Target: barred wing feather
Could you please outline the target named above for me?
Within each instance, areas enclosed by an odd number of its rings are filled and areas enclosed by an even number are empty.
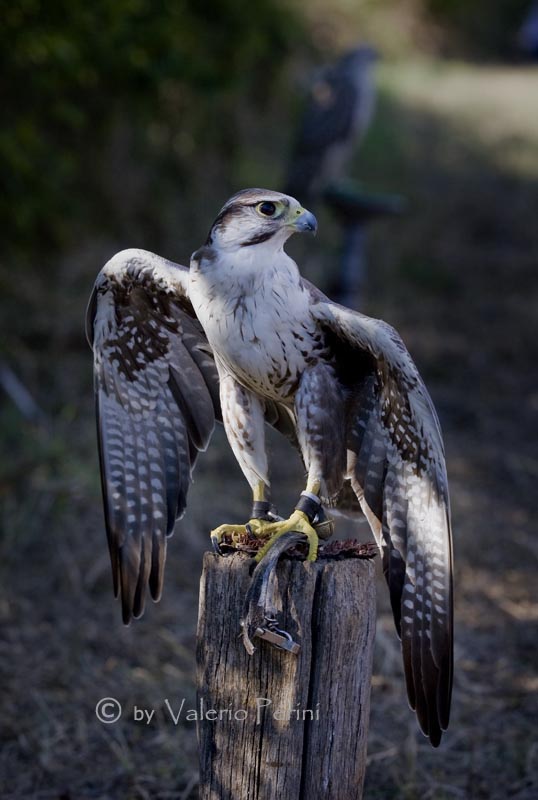
[[[408,698],[423,731],[435,746],[439,745],[442,730],[448,727],[452,684],[452,553],[449,502],[443,442],[436,412],[416,367],[398,334],[389,325],[328,302],[319,302],[311,309],[328,336],[337,368],[351,391],[347,424],[348,476],[383,552],[383,569],[388,584],[396,627],[401,639]]]
[[[94,351],[94,368],[99,450],[106,524],[112,567],[115,594],[121,593],[124,623],[143,613],[147,585],[153,600],[159,600],[162,589],[167,537],[172,534],[176,520],[183,515],[193,467],[199,452],[206,449],[220,411],[217,373],[209,345],[188,299],[186,268],[142,250],[128,250],[115,255],[99,273],[90,301],[87,318],[87,334]]]

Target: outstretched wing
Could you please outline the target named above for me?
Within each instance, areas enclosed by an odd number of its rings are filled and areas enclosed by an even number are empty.
[[[188,269],[142,250],[126,250],[113,257],[98,274],[87,312],[87,337],[93,349],[99,452],[106,524],[112,567],[115,594],[121,591],[123,620],[126,624],[143,613],[147,584],[153,600],[159,600],[162,589],[167,537],[172,534],[175,522],[183,514],[192,471],[198,453],[207,447],[220,410],[217,373],[210,347],[188,298]]]
[[[325,332],[339,378],[350,391],[348,425],[349,479],[383,551],[383,569],[388,583],[396,627],[401,638],[408,696],[422,729],[436,747],[449,720],[453,669],[452,552],[449,501],[443,443],[438,419],[430,397],[410,356],[397,332],[387,324],[328,302],[320,302],[311,308]]]

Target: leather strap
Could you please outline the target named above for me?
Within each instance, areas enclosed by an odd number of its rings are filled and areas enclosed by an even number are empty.
[[[298,502],[295,507],[295,509],[304,513],[307,517],[311,525],[318,516],[321,509],[321,500],[314,494],[307,492],[302,492]]]

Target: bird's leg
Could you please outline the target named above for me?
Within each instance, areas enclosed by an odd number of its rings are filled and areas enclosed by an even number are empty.
[[[305,491],[301,495],[296,507],[288,519],[278,518],[268,498],[269,494],[268,487],[260,480],[253,489],[253,502],[252,517],[246,525],[226,524],[220,526],[211,532],[212,545],[216,553],[220,553],[220,542],[229,535],[233,542],[238,540],[242,535],[249,534],[261,539],[267,540],[256,555],[255,560],[261,561],[275,542],[284,534],[292,531],[302,533],[307,537],[309,547],[307,560],[316,561],[320,538],[326,538],[332,534],[332,521],[326,518],[321,505],[319,480],[309,480]]]
[[[342,484],[346,465],[346,448],[344,432],[341,420],[345,414],[345,399],[330,365],[320,361],[304,371],[295,398],[295,410],[298,439],[305,464],[308,470],[308,482],[292,514],[288,519],[272,523],[248,523],[252,533],[269,538],[255,558],[260,561],[279,537],[291,530],[305,534],[308,541],[308,560],[316,561],[320,534],[323,539],[332,534],[332,521],[326,519],[322,506],[321,496],[335,497]],[[317,401],[321,397],[325,398],[323,404]]]
[[[229,373],[219,370],[220,382],[220,397],[224,426],[230,444],[241,469],[252,490],[253,504],[251,522],[269,524],[278,518],[269,500],[270,495],[267,457],[265,447],[265,406],[259,397],[238,383]],[[239,536],[248,533],[246,525],[231,524],[220,526],[211,532],[211,538],[214,549],[218,552],[218,546],[224,536],[230,535],[233,541]]]
[[[252,519],[246,527],[253,535],[269,539],[255,556],[258,562],[265,556],[276,540],[287,532],[293,531],[302,533],[307,537],[309,548],[307,560],[316,561],[319,543],[319,537],[312,523],[316,520],[321,510],[321,502],[319,498],[320,482],[316,480],[308,483],[295,509],[289,518],[275,522],[266,522],[262,520]]]
[[[220,552],[219,546],[225,536],[230,536],[232,541],[236,541],[241,535],[249,534],[261,539],[267,540],[254,558],[259,562],[265,556],[276,540],[286,533],[291,531],[302,533],[307,537],[309,547],[307,560],[315,561],[317,557],[320,535],[317,528],[327,529],[329,524],[324,515],[319,497],[320,483],[317,479],[308,483],[306,489],[302,494],[296,507],[288,519],[278,518],[268,500],[268,488],[260,481],[253,491],[253,506],[252,517],[246,525],[238,525],[230,524],[222,525],[211,532],[212,543],[216,552]]]
[[[245,525],[237,524],[224,524],[211,531],[211,539],[214,550],[219,553],[219,546],[225,536],[227,535],[231,536],[232,540],[236,540],[240,536],[249,533],[254,533],[254,535],[266,535],[262,532],[267,525],[272,524],[279,518],[274,507],[269,499],[269,488],[264,481],[258,480],[252,488],[253,502],[250,522]]]
[[[214,549],[219,553],[219,543],[228,535],[234,542],[240,537],[249,534],[267,540],[257,555],[257,561],[261,560],[275,541],[290,530],[305,534],[309,543],[308,559],[313,561],[317,558],[319,525],[326,529],[331,525],[325,521],[320,498],[325,464],[319,451],[319,443],[326,419],[318,420],[316,416],[311,420],[308,411],[312,405],[311,399],[312,393],[319,394],[317,385],[306,396],[298,411],[299,429],[299,438],[305,440],[304,451],[309,472],[307,486],[291,516],[287,519],[279,519],[269,501],[269,478],[264,436],[264,406],[260,398],[236,382],[230,374],[219,370],[221,405],[225,430],[235,456],[252,489],[253,505],[251,520],[245,525],[221,525],[210,533]],[[307,379],[303,375],[302,384]],[[327,387],[323,384],[324,392]]]
[[[268,522],[274,522],[281,519],[278,515],[275,506],[271,503],[269,488],[261,479],[253,488],[253,502],[251,514],[251,521]]]
[[[308,541],[308,560],[315,561],[318,553],[319,537],[326,538],[332,534],[332,521],[326,519],[322,506],[321,496],[332,497],[336,495],[343,481],[346,462],[346,449],[341,420],[345,412],[345,399],[339,388],[331,366],[322,362],[314,365],[304,371],[295,398],[295,410],[298,439],[305,464],[308,470],[308,483],[289,519],[261,526],[249,523],[250,529],[255,535],[270,536],[268,540],[257,554],[257,561],[261,560],[276,540],[286,532],[295,531],[305,534]],[[324,403],[317,402],[319,397],[324,397]]]

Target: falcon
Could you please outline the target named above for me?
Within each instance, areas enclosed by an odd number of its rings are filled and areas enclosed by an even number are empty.
[[[310,87],[304,110],[293,146],[286,184],[286,192],[305,198],[316,194],[323,184],[327,184],[340,178],[356,147],[363,138],[370,124],[373,115],[375,100],[374,66],[378,58],[377,52],[369,45],[360,45],[342,56],[334,63],[320,71]]]
[[[261,559],[280,535],[293,530],[306,535],[309,560],[317,558],[318,526],[324,524],[324,507],[353,516],[360,506],[380,546],[397,632],[401,639],[407,693],[422,730],[436,747],[448,725],[452,682],[452,559],[449,502],[443,443],[438,418],[426,388],[398,333],[389,325],[332,302],[304,278],[283,247],[293,232],[316,232],[316,218],[291,196],[263,189],[245,189],[231,197],[216,217],[205,244],[192,255],[190,269],[143,250],[129,249],[116,254],[98,274],[87,312],[87,335],[93,349],[99,452],[106,524],[115,592],[120,594],[124,623],[143,614],[147,586],[154,601],[161,597],[167,540],[184,511],[192,472],[199,453],[207,449],[216,420],[223,422],[231,448],[252,491],[253,508],[247,525],[220,525],[211,534],[216,545],[227,534],[248,532],[265,540],[257,558]],[[283,433],[299,449],[307,474],[306,486],[289,518],[281,519],[271,504],[269,470],[264,438],[265,423]]]

